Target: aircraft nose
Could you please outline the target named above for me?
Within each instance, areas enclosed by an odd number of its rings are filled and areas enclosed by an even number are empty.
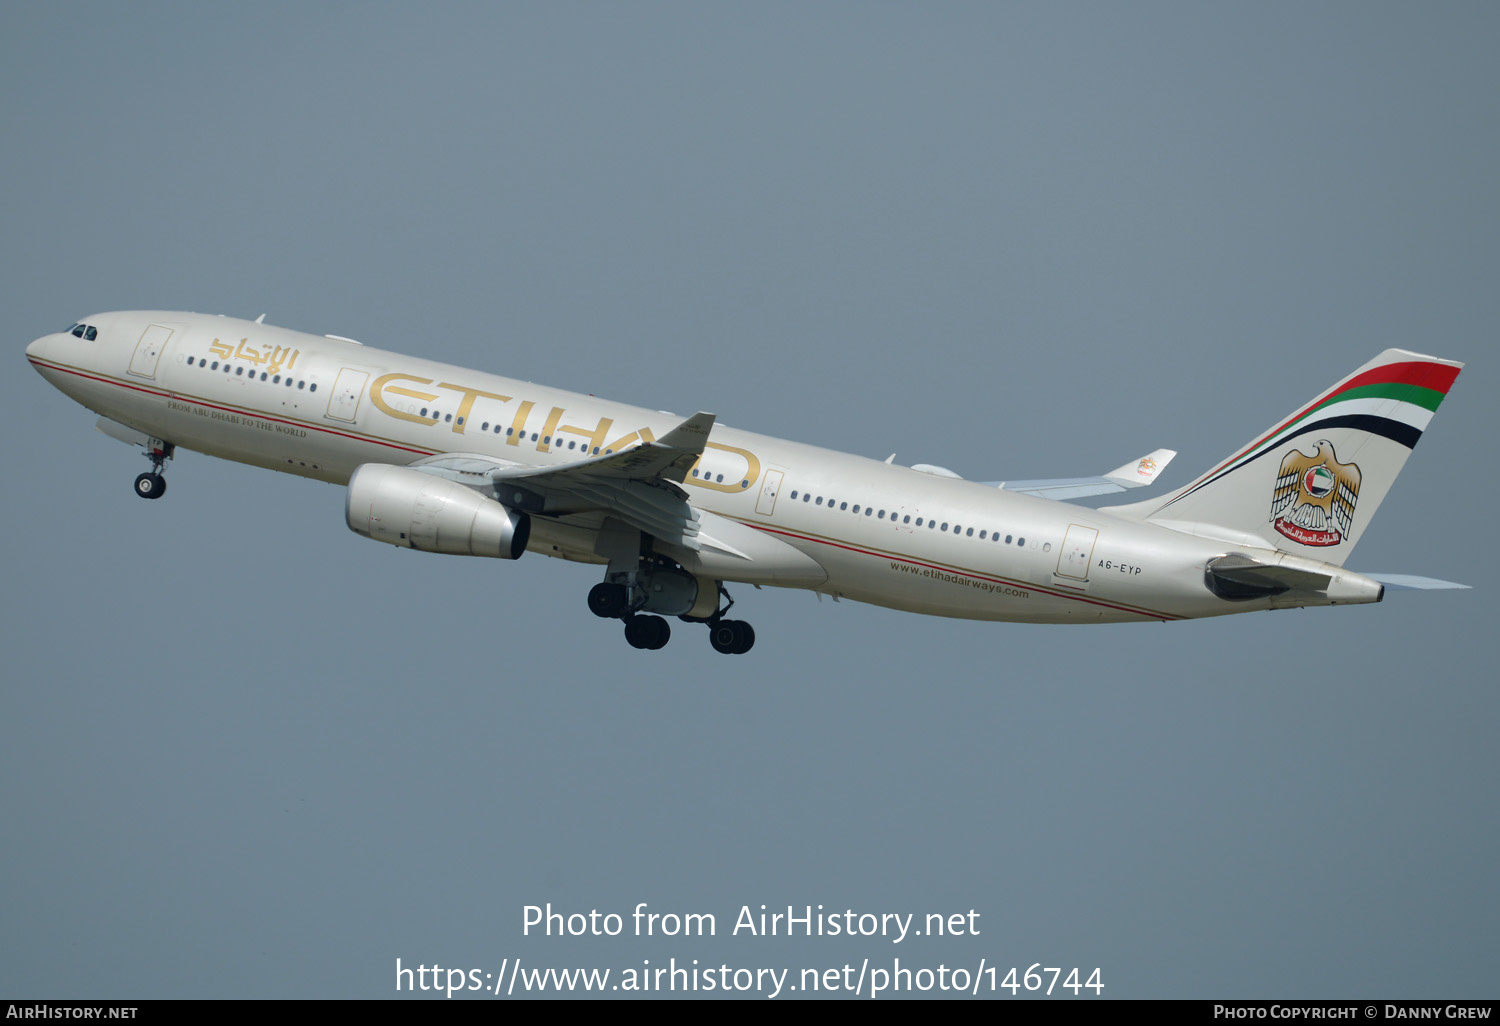
[[[40,359],[44,358],[47,345],[50,340],[50,336],[44,336],[35,340],[26,347],[27,358]]]

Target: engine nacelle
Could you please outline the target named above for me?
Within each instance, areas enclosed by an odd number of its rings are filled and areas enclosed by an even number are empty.
[[[412,469],[384,464],[365,464],[357,467],[350,479],[346,497],[346,519],[349,527],[358,534],[392,545],[440,553],[514,559],[524,552],[530,532],[531,520],[525,513],[517,513],[461,484]]]

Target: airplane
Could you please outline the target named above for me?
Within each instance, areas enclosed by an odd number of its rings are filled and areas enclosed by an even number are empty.
[[[532,552],[604,567],[586,602],[594,615],[623,622],[626,641],[636,649],[660,650],[671,636],[670,617],[706,625],[715,651],[743,655],[756,641],[751,625],[731,617],[730,584],[791,588],[923,614],[981,620],[1044,623],[1168,621],[1268,609],[1379,602],[1388,588],[1466,587],[1418,576],[1354,573],[1344,564],[1463,364],[1389,348],[1180,488],[1158,498],[1095,509],[1062,501],[1152,484],[1175,453],[1162,448],[1098,477],[979,483],[933,465],[906,466],[726,427],[705,411],[682,417],[374,348],[341,336],[305,334],[253,320],[170,311],[127,311],[96,314],[27,345],[27,360],[50,384],[98,415],[101,432],[143,449],[152,467],[134,481],[137,495],[158,500],[167,489],[163,470],[178,448],[345,486],[346,525],[371,540],[428,552],[510,559]]]

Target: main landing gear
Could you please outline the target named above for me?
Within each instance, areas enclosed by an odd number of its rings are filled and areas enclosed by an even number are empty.
[[[602,618],[616,618],[623,621],[626,641],[636,649],[658,650],[666,645],[671,635],[670,623],[662,616],[645,614],[638,611],[645,603],[644,598],[632,604],[631,591],[625,584],[604,582],[593,586],[588,597],[588,605],[591,612]],[[747,622],[724,618],[734,601],[720,585],[719,592],[727,603],[709,617],[678,616],[681,621],[708,624],[710,645],[717,651],[726,654],[744,654],[750,650],[755,640],[755,631]]]
[[[141,474],[135,479],[135,491],[137,495],[149,499],[157,499],[164,495],[167,487],[163,472],[164,462],[172,458],[176,446],[158,439],[151,439],[147,449],[147,455],[152,465],[152,470]]]

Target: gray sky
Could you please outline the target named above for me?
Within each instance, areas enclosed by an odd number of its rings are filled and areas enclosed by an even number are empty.
[[[1495,554],[1483,541],[1494,505],[1495,369],[1499,11],[1493,4],[255,4],[0,4],[0,318],[13,353],[0,393],[19,451],[3,555],[5,683],[0,696],[0,996],[385,997],[402,965],[633,968],[674,958],[742,967],[1053,965],[1101,970],[1106,996],[1494,996],[1496,951]],[[506,565],[395,551],[348,532],[338,489],[182,452],[163,502],[141,503],[129,486],[145,463],[24,365],[23,344],[93,311],[175,307],[253,317],[658,408],[712,411],[734,426],[988,479],[1096,474],[1161,444],[1181,450],[1162,487],[1175,487],[1383,348],[1398,346],[1469,362],[1350,565],[1467,581],[1474,591],[1392,596],[1379,606],[1256,614],[1188,623],[1069,628],[944,621],[781,591],[734,591],[759,640],[749,657],[722,658],[684,624],[663,652],[636,652],[583,605],[596,571],[534,556]],[[741,905],[884,913],[981,912],[977,938],[763,939],[727,935]],[[523,905],[715,913],[720,935],[700,940],[523,938]]]

